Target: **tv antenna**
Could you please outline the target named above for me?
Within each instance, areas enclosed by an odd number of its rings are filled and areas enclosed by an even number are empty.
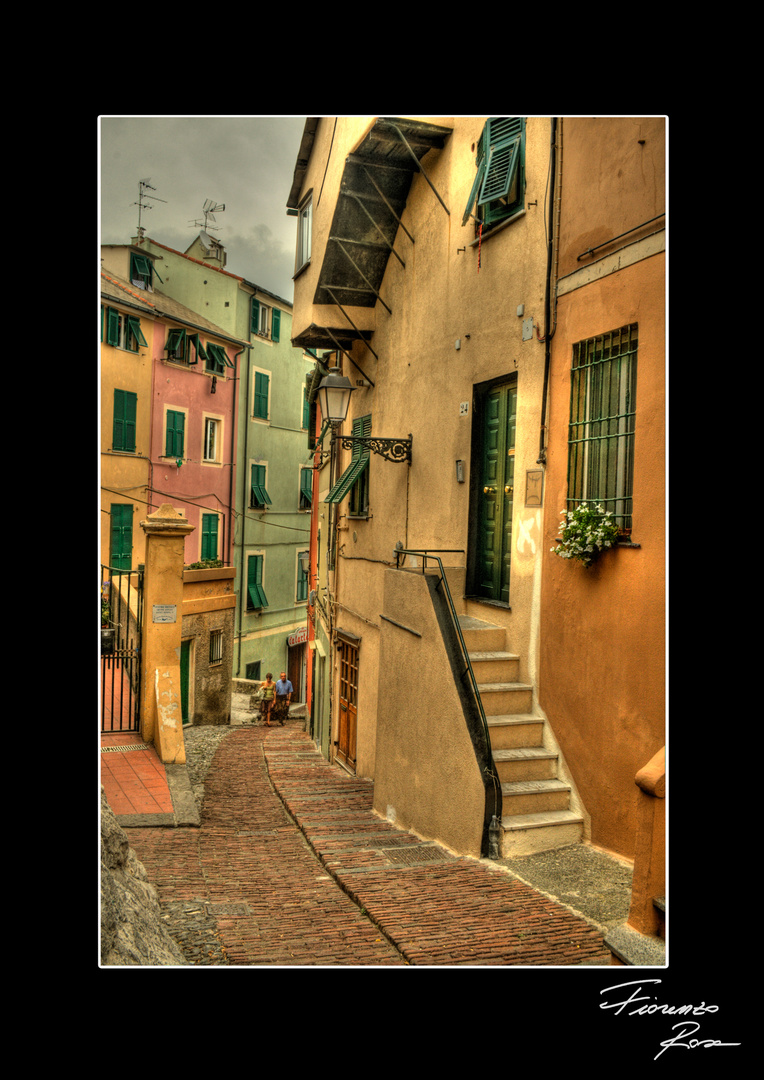
[[[197,220],[191,223],[193,227],[203,226],[206,232],[211,228],[218,232],[220,227],[216,225],[210,226],[209,222],[216,222],[214,214],[225,210],[225,204],[216,204],[211,198],[204,201],[203,209],[204,217],[204,222]]]
[[[138,230],[140,235],[141,225],[141,215],[143,210],[153,209],[152,203],[143,201],[147,199],[154,201],[166,202],[166,200],[159,199],[158,197],[146,194],[147,192],[157,190],[150,183],[150,177],[139,181],[139,198],[138,202],[133,204],[139,206]]]

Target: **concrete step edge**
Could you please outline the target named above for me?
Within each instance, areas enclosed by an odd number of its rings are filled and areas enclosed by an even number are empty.
[[[500,692],[515,692],[532,691],[533,687],[528,684],[513,682],[507,682],[503,683],[488,683],[478,684],[478,689],[481,694],[485,693]]]
[[[468,651],[469,658],[471,662],[480,662],[506,660],[514,661],[520,659],[519,655],[510,652],[502,651]]]
[[[508,726],[533,723],[539,725],[544,725],[544,718],[531,713],[516,713],[514,714],[506,714],[488,715],[486,718],[489,726]]]
[[[493,751],[493,755],[494,761],[504,761],[534,759],[557,759],[559,755],[554,751],[541,747],[516,747],[504,749],[498,749]]]
[[[508,831],[514,831],[522,829],[537,828],[559,825],[583,824],[583,816],[571,810],[559,810],[557,811],[546,811],[517,815],[506,815],[502,817],[501,826]]]
[[[558,779],[548,779],[544,780],[522,781],[504,781],[501,786],[503,795],[510,797],[517,795],[548,793],[567,791],[571,790],[569,785]]]

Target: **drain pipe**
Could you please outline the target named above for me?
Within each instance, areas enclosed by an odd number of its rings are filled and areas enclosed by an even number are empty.
[[[240,579],[239,598],[237,606],[238,622],[237,677],[241,675],[242,632],[243,626],[243,607],[246,603],[246,596],[244,587],[245,577],[245,540],[247,516],[247,477],[248,455],[249,417],[249,392],[251,372],[251,362],[252,350],[247,348],[246,379],[242,380],[240,375],[240,384],[244,386],[245,399],[243,408],[245,437],[244,442],[244,460],[242,464],[242,520],[240,571]]]
[[[545,343],[545,365],[541,411],[538,464],[546,464],[546,448],[545,444],[547,403],[550,367],[551,341],[555,331],[550,329],[552,301],[551,297],[554,244],[554,216],[557,155],[556,143],[557,131],[557,117],[551,117],[550,167],[550,185],[549,228],[545,298],[545,335],[542,339]]]

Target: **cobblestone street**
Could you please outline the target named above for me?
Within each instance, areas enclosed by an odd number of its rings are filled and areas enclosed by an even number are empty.
[[[611,959],[600,931],[589,922],[489,861],[455,857],[443,848],[395,828],[372,812],[372,785],[324,761],[305,732],[289,725],[271,730],[256,725],[229,731],[207,750],[215,755],[203,781],[194,779],[194,741],[189,740],[189,771],[196,790],[204,793],[200,828],[129,828],[129,841],[159,892],[164,922],[183,950],[188,964],[325,966],[350,965],[608,965]]]

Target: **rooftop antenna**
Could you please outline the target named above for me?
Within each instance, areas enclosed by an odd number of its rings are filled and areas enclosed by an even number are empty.
[[[139,206],[138,231],[140,236],[141,229],[141,215],[143,210],[153,209],[151,204],[144,201],[146,199],[155,201],[166,202],[166,200],[159,199],[158,197],[146,194],[157,189],[150,185],[150,177],[139,181],[139,198],[138,202],[133,204]]]
[[[191,223],[195,228],[203,225],[205,232],[212,228],[216,231],[219,231],[219,225],[209,226],[208,222],[216,222],[214,214],[225,210],[225,204],[215,204],[210,198],[204,201],[203,209],[204,217],[204,222],[196,220]]]

